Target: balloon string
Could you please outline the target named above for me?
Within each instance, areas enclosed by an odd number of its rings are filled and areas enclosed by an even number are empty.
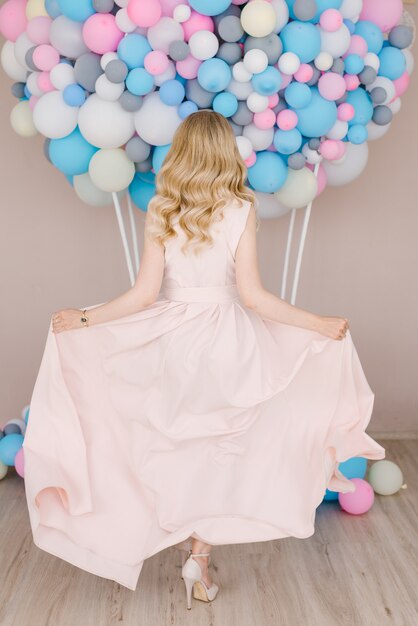
[[[127,197],[128,211],[130,223],[132,240],[132,245],[134,253],[135,264],[136,274],[139,270],[139,254],[137,234],[135,223],[134,214],[132,206],[131,198],[129,192],[127,192]]]
[[[121,237],[125,254],[131,285],[132,287],[135,282],[134,272],[127,239],[120,205],[118,196],[116,192],[112,192],[112,197],[119,227]]]
[[[290,251],[293,234],[296,213],[296,209],[292,209],[291,212],[290,222],[289,224],[287,241],[286,248],[282,278],[281,294],[281,298],[285,299],[286,288],[287,284],[287,278],[289,267],[289,263]]]

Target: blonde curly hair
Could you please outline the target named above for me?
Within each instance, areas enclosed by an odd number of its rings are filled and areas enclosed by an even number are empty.
[[[223,206],[235,199],[249,201],[257,210],[258,200],[253,191],[244,185],[247,175],[247,168],[239,152],[234,134],[228,121],[224,116],[210,109],[202,109],[188,115],[176,130],[172,143],[161,168],[156,176],[156,193],[148,205],[149,220],[148,233],[162,244],[178,234],[172,226],[174,218],[179,214],[179,224],[188,238],[181,248],[183,252],[193,243],[195,252],[207,244],[212,245],[213,241],[210,231],[211,224],[221,218]],[[259,219],[257,214],[257,230],[259,226]]]

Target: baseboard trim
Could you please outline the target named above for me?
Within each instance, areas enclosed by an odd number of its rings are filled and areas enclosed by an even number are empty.
[[[418,439],[418,431],[366,431],[372,438],[379,439]]]

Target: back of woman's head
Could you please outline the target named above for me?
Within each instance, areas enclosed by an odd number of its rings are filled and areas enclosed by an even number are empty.
[[[176,233],[172,226],[172,221],[179,213],[179,224],[187,235],[187,245],[192,241],[200,248],[200,244],[211,242],[209,230],[211,224],[227,203],[236,199],[248,200],[256,204],[256,198],[254,192],[246,186],[247,168],[239,152],[232,128],[224,116],[212,110],[203,109],[188,115],[176,130],[172,143],[161,168],[156,176],[156,194],[150,203],[149,208],[155,217],[151,229],[153,235],[163,243]]]

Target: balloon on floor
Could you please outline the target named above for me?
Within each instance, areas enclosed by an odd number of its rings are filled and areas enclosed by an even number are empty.
[[[400,106],[400,98],[407,88],[414,63],[410,50],[415,30],[406,22],[401,0],[86,0],[7,0],[0,9],[0,31],[6,39],[1,52],[2,68],[13,81],[12,91],[18,100],[9,117],[13,128],[21,137],[45,136],[45,156],[63,173],[83,202],[98,206],[111,203],[113,192],[129,192],[136,206],[145,211],[155,191],[155,175],[160,168],[178,125],[190,112],[209,107],[229,119],[241,154],[248,167],[248,184],[257,192],[276,195],[282,212],[307,205],[328,185],[344,185],[360,175],[367,163],[367,142],[385,134]]]

